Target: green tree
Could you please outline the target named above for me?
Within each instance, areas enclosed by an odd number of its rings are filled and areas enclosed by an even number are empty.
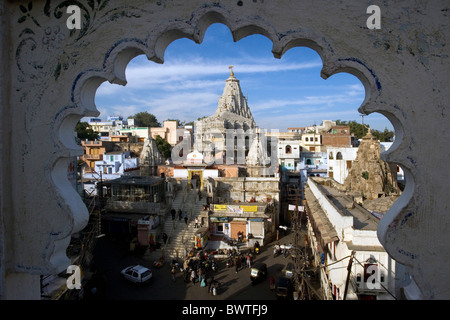
[[[386,127],[383,132],[377,130],[373,130],[372,132],[375,137],[381,142],[389,142],[393,141],[394,136],[394,132],[389,130]]]
[[[134,119],[135,123],[136,126],[143,127],[161,127],[161,124],[160,124],[155,116],[146,111],[144,112],[140,112],[128,117],[129,118]]]
[[[353,133],[356,139],[360,139],[365,135],[366,135],[368,131],[366,127],[356,121],[352,120],[353,121],[346,121],[336,120],[336,124],[339,125],[345,125],[349,126],[350,130],[350,133]]]
[[[360,139],[368,133],[368,129],[369,125],[364,126],[356,121],[352,120],[353,121],[346,121],[336,120],[336,124],[339,125],[348,125],[350,128],[350,132],[353,133],[356,139]],[[378,130],[372,129],[372,134],[381,142],[391,142],[394,137],[394,132],[389,130],[387,128],[382,132]]]
[[[77,136],[80,140],[90,140],[92,141],[98,139],[99,137],[98,133],[92,130],[87,122],[81,122],[79,121],[76,126],[75,129]]]
[[[167,159],[171,157],[172,146],[167,142],[167,140],[157,135],[154,139],[158,149],[163,158]]]

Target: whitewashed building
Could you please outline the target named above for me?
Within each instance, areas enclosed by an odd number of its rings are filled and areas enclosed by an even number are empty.
[[[408,276],[403,266],[392,259],[385,250],[379,241],[377,235],[377,229],[380,220],[368,211],[349,200],[346,196],[335,189],[318,183],[314,178],[309,178],[305,192],[306,202],[306,211],[308,218],[308,236],[314,259],[314,263],[319,271],[323,292],[325,299],[347,300],[366,299],[374,299],[378,300],[393,299],[400,296],[399,288],[407,282]],[[349,279],[347,289],[346,288],[347,278]],[[350,265],[351,273],[347,272]]]
[[[299,167],[300,156],[301,144],[301,140],[278,140],[278,145],[277,149],[278,153],[278,163],[283,167],[288,170],[294,170],[298,171]]]
[[[346,178],[351,167],[352,163],[356,158],[358,148],[350,147],[351,148],[337,147],[330,147],[327,149],[328,159],[328,177],[332,178],[338,182],[338,183],[343,184]]]
[[[103,160],[95,162],[95,172],[85,172],[83,179],[98,179],[100,175],[102,180],[109,180],[118,178],[127,172],[139,169],[139,158],[131,157],[130,151],[126,151],[122,152],[108,152],[103,154]]]

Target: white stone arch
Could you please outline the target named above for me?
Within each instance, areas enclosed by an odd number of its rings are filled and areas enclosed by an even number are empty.
[[[67,45],[69,36],[56,45],[65,49],[62,53],[40,42],[45,27],[55,27],[61,17],[47,10],[48,1],[33,1],[33,9],[14,2],[1,3],[2,9],[10,14],[0,17],[7,31],[2,32],[2,55],[16,63],[2,65],[2,76],[11,81],[11,88],[2,88],[2,114],[16,125],[25,123],[25,131],[20,131],[5,120],[2,133],[11,131],[20,147],[14,147],[8,159],[20,159],[20,165],[8,160],[2,175],[2,190],[3,216],[2,229],[6,231],[1,240],[8,245],[2,247],[2,271],[22,272],[37,275],[61,271],[68,263],[64,252],[72,233],[83,227],[87,220],[87,211],[68,186],[65,168],[72,157],[81,154],[71,136],[76,123],[82,116],[97,115],[94,99],[98,86],[105,81],[125,85],[125,65],[138,54],[144,54],[151,60],[161,64],[164,60],[164,51],[171,42],[183,36],[201,44],[205,31],[213,22],[228,25],[235,41],[256,33],[264,35],[272,41],[274,57],[280,58],[289,49],[298,46],[307,46],[319,54],[324,64],[320,75],[325,79],[339,72],[346,72],[358,77],[367,92],[359,111],[366,114],[377,112],[387,117],[395,127],[396,139],[389,151],[382,154],[383,160],[402,166],[408,181],[405,191],[380,223],[379,238],[393,258],[409,267],[424,298],[450,297],[449,289],[441,286],[448,277],[440,269],[449,253],[444,231],[439,226],[448,225],[448,215],[444,216],[448,203],[442,188],[435,188],[434,181],[450,176],[448,167],[438,173],[424,169],[431,157],[419,154],[428,143],[417,132],[417,128],[445,126],[448,92],[442,85],[442,49],[437,46],[424,48],[410,40],[410,35],[403,31],[395,37],[388,28],[361,35],[365,27],[365,4],[347,2],[345,10],[340,10],[338,3],[294,3],[280,1],[275,4],[255,1],[238,7],[233,0],[216,3],[169,1],[142,4],[142,9],[117,0],[111,0],[108,6],[115,9],[90,29],[83,29],[74,43],[86,49],[80,41],[91,42],[92,46],[85,51]],[[425,27],[421,31],[426,43],[447,42],[442,32],[448,24],[441,15],[446,1],[437,1],[428,7],[415,4],[405,9],[410,14],[406,15],[395,6],[383,12],[391,26],[413,18],[424,24],[423,12],[435,15],[432,36]],[[438,111],[436,115],[427,113],[427,104],[400,100],[425,87],[428,91],[420,96],[429,98]],[[410,54],[401,47],[396,54],[388,51],[388,41],[408,44]],[[388,68],[379,63],[380,51],[376,44],[385,43],[386,63],[394,67]],[[40,165],[28,186],[25,182],[33,167],[32,157]],[[59,59],[73,49],[69,62],[56,65],[50,59]],[[442,132],[436,142],[448,147],[448,133]],[[15,57],[10,55],[6,43],[14,45]],[[117,12],[126,12],[125,21],[117,18]],[[399,60],[412,66],[406,69],[395,62]],[[137,25],[130,25],[126,18],[138,19]],[[418,120],[413,112],[427,114]],[[28,196],[21,200],[17,195],[22,191]],[[438,155],[431,158],[435,164],[439,164]],[[18,22],[27,28],[14,28]],[[355,20],[359,28],[351,29]],[[43,223],[35,228],[35,221]],[[14,286],[6,284],[7,291]],[[47,211],[41,210],[45,202]],[[422,75],[420,71],[432,71]],[[413,238],[420,233],[421,239]]]

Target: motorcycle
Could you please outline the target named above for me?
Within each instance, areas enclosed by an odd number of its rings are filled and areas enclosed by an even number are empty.
[[[258,241],[256,241],[254,245],[254,253],[256,254],[260,254],[260,245]]]
[[[274,246],[273,256],[274,258],[281,254],[281,250],[280,245],[279,246],[278,244]]]
[[[293,247],[293,245],[291,244],[287,245],[282,245],[280,246],[281,252],[282,254],[283,252],[284,257],[287,257],[288,256],[290,251]]]

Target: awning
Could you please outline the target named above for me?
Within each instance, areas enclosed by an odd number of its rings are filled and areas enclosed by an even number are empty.
[[[316,235],[317,239],[321,244],[324,249],[326,245],[339,239],[338,235],[336,231],[327,216],[326,216],[317,200],[312,193],[309,188],[306,188],[305,193],[305,197],[307,201],[307,214]]]

